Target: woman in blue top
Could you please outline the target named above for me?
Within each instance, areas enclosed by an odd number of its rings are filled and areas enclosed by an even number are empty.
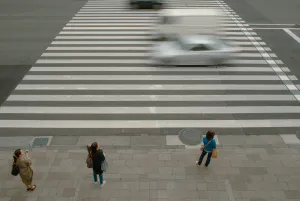
[[[205,165],[206,168],[209,164],[212,156],[212,153],[213,149],[216,149],[216,141],[212,138],[214,138],[215,132],[211,130],[209,130],[206,135],[206,137],[203,137],[203,139],[204,147],[201,155],[200,156],[199,161],[196,161],[196,163],[199,167],[201,165],[203,160],[204,156],[208,153],[207,159]]]

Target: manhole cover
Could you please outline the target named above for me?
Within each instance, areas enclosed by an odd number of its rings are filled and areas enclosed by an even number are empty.
[[[41,137],[37,138],[34,138],[33,142],[32,143],[32,147],[36,147],[47,146],[49,141],[49,138],[45,137]]]
[[[184,129],[180,131],[178,135],[179,139],[183,144],[191,146],[195,146],[201,144],[202,140],[202,134],[199,130],[195,129]]]

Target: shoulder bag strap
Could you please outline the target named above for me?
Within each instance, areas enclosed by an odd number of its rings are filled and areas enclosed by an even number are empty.
[[[202,148],[204,148],[208,145],[209,145],[212,140],[211,140]]]

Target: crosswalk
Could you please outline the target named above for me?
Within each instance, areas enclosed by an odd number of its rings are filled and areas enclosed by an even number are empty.
[[[157,11],[145,10],[133,11],[128,8],[128,2],[123,0],[91,0],[72,18],[55,38],[6,101],[0,108],[0,133],[6,135],[73,135],[139,134],[143,133],[168,135],[177,134],[182,128],[198,128],[204,131],[213,128],[220,134],[280,134],[295,133],[300,127],[300,108],[293,79],[286,75],[289,71],[288,67],[281,68],[283,64],[254,31],[223,1],[170,0],[166,1],[169,8],[219,8],[227,14],[221,17],[222,27],[219,36],[233,44],[240,46],[243,52],[235,54],[236,58],[226,66],[206,67],[182,67],[168,68],[157,66],[148,58],[153,44],[154,26],[157,21]]]

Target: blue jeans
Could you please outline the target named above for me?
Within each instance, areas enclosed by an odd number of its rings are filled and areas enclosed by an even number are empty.
[[[98,181],[97,176],[98,175],[99,175],[100,180],[100,184],[103,184],[103,172],[102,174],[96,174],[98,173],[93,172],[94,181],[97,182]]]
[[[200,165],[201,165],[205,155],[208,153],[207,159],[205,164],[206,168],[209,164],[211,160],[212,154],[212,152],[207,152],[203,150],[201,155],[200,156],[198,163]]]

